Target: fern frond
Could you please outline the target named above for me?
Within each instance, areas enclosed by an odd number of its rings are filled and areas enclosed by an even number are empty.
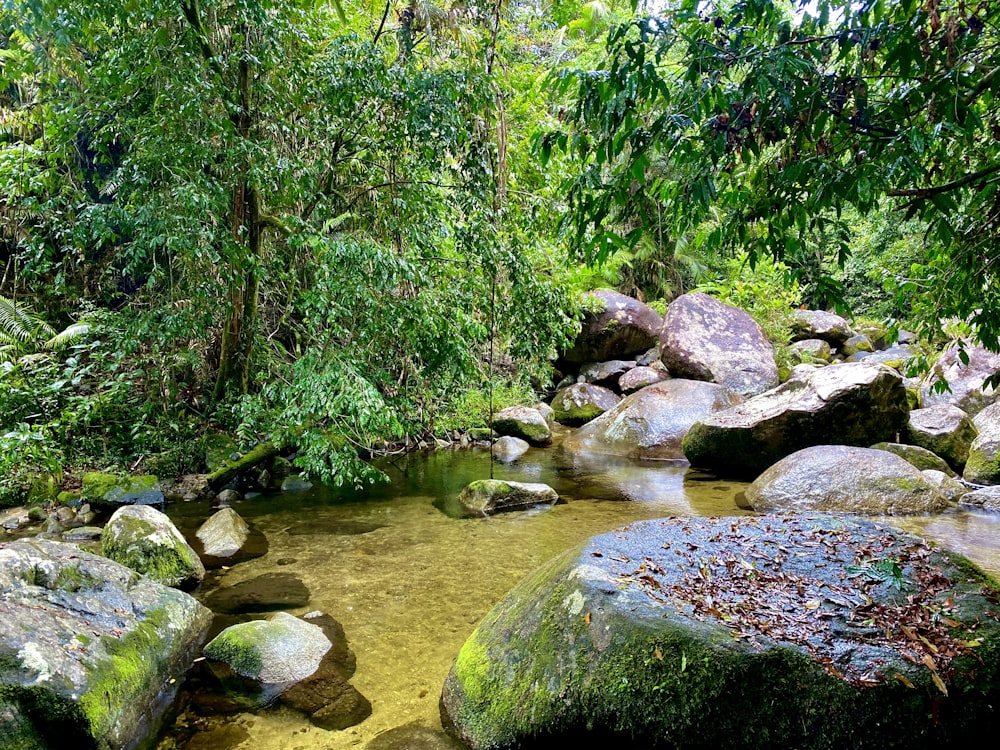
[[[37,327],[37,320],[24,308],[4,296],[0,296],[0,329],[7,339],[18,342],[26,342],[31,338]]]
[[[62,331],[56,334],[47,340],[42,345],[44,349],[52,351],[60,350],[73,341],[89,333],[91,327],[89,323],[83,322],[77,322],[69,326]]]

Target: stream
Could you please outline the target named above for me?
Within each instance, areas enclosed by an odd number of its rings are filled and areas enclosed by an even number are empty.
[[[446,513],[448,502],[470,481],[490,477],[490,452],[481,448],[407,455],[381,465],[391,482],[362,492],[317,487],[307,491],[254,497],[234,508],[269,539],[268,554],[211,575],[197,596],[269,573],[292,573],[310,590],[310,603],[292,614],[321,610],[342,623],[358,667],[350,682],[373,704],[370,718],[341,732],[313,727],[303,715],[284,707],[210,718],[183,712],[173,717],[154,746],[158,750],[298,750],[362,748],[379,735],[407,724],[439,729],[438,696],[453,659],[480,619],[525,575],[546,560],[593,535],[643,519],[668,516],[746,515],[739,505],[744,483],[723,480],[669,463],[594,456],[574,460],[559,449],[532,449],[514,465],[493,464],[495,478],[550,484],[564,501],[552,508],[462,520]],[[893,524],[966,555],[995,575],[1000,575],[1000,514],[955,511],[941,516],[891,519]],[[180,526],[199,523],[211,513],[203,504],[172,504],[167,511]]]

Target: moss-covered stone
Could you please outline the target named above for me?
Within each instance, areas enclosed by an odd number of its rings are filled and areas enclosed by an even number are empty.
[[[541,483],[528,483],[490,479],[475,481],[466,486],[459,495],[458,502],[468,515],[488,515],[503,512],[523,509],[540,505],[550,505],[558,501],[558,494],[551,486]]]
[[[125,506],[116,511],[107,524],[102,537],[102,552],[107,557],[163,584],[176,587],[194,586],[204,578],[205,569],[197,555],[181,534],[165,515],[148,506]]]
[[[81,494],[84,500],[96,506],[115,506],[131,504],[154,505],[162,504],[164,500],[163,495],[159,488],[159,479],[152,475],[124,476],[95,472],[83,475]]]
[[[921,471],[928,470],[940,471],[950,476],[957,476],[944,459],[927,449],[914,445],[886,442],[880,442],[871,446],[871,448],[891,452],[907,461]]]
[[[840,581],[840,575],[862,561],[854,553],[884,544],[883,553],[892,556],[921,542],[870,524],[814,516],[801,519],[681,519],[640,523],[594,539],[543,566],[514,589],[477,627],[457,656],[441,694],[444,726],[475,750],[567,746],[651,748],[819,748],[958,747],[990,728],[996,720],[1000,670],[1000,627],[995,624],[995,582],[961,557],[931,553],[930,561],[952,585],[926,600],[931,607],[946,607],[957,624],[954,639],[976,638],[938,679],[948,682],[946,698],[926,665],[914,664],[879,639],[879,628],[851,622],[854,605],[808,599]],[[725,580],[719,580],[715,603],[683,583],[701,576],[705,587],[727,567],[722,558],[733,560],[732,574],[747,581],[760,576],[761,600],[788,607],[803,624],[787,631],[756,632],[750,622],[768,626],[770,612],[752,610],[741,623],[726,622],[710,613],[729,606]],[[865,591],[876,604],[907,603],[892,582],[864,581]],[[781,574],[803,581],[808,591],[795,605],[796,586],[788,586],[788,600],[783,599]],[[909,594],[919,577],[905,561],[899,574]],[[817,636],[793,641],[796,630]],[[767,577],[773,565],[783,572],[774,580]]]

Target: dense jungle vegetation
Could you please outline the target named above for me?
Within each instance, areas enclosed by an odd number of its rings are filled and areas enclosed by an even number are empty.
[[[576,333],[579,291],[608,284],[661,307],[680,292],[703,287],[756,314],[780,347],[784,317],[795,305],[831,306],[923,332],[928,340],[942,317],[955,318],[995,349],[1000,331],[996,260],[1000,226],[1000,6],[985,0],[724,1],[522,0],[440,3],[420,0],[3,0],[0,14],[0,504],[21,502],[41,476],[61,484],[86,467],[171,475],[200,468],[207,435],[220,430],[289,447],[302,469],[328,482],[364,482],[375,475],[358,457],[375,446],[486,424],[491,395],[497,407],[531,399],[551,384],[557,353]]]

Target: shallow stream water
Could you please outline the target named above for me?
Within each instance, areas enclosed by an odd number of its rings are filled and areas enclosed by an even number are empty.
[[[321,610],[341,622],[358,664],[350,683],[372,702],[372,716],[356,726],[340,731],[321,730],[290,708],[276,708],[207,720],[182,713],[171,720],[156,750],[334,750],[363,747],[379,735],[407,724],[439,729],[438,696],[453,659],[480,619],[525,575],[546,560],[593,535],[623,526],[635,520],[668,516],[746,515],[738,503],[745,484],[722,480],[664,462],[644,462],[595,456],[573,460],[558,449],[533,450],[513,465],[493,464],[495,478],[551,484],[565,501],[551,508],[473,519],[457,519],[444,511],[466,483],[490,476],[489,451],[474,449],[411,455],[383,465],[391,483],[364,492],[315,490],[257,497],[240,503],[235,509],[268,537],[268,554],[220,572],[204,587],[230,586],[266,573],[293,573],[310,589],[310,603],[292,614]],[[895,525],[965,554],[995,575],[1000,575],[1000,519],[998,515],[953,512],[942,516],[891,520]],[[210,515],[208,507],[183,504],[169,507],[167,513],[188,526]]]

